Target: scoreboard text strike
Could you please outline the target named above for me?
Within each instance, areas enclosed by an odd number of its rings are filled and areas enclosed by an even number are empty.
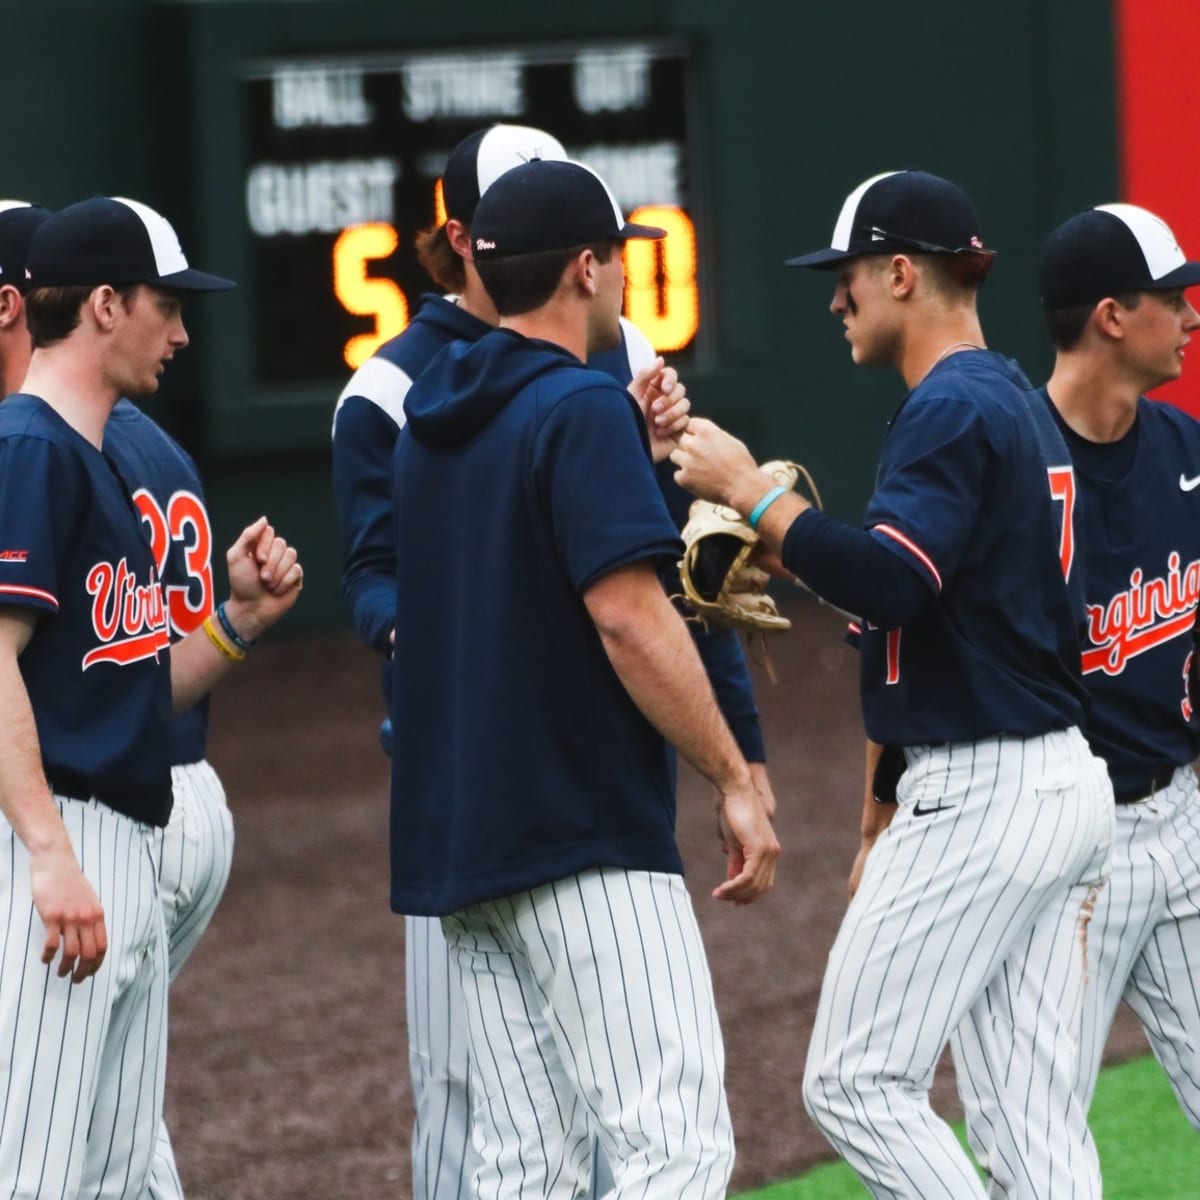
[[[690,85],[687,49],[674,41],[581,46],[257,61],[248,67],[244,83],[249,161],[245,174],[245,215],[248,222],[256,334],[253,374],[259,384],[280,385],[339,379],[405,326],[419,296],[432,287],[413,253],[416,233],[442,221],[440,172],[453,146],[476,128],[498,121],[544,127],[607,181],[628,218],[668,229],[664,242],[632,241],[625,250],[626,312],[661,352],[685,350],[694,341],[700,323],[693,182],[689,171]]]

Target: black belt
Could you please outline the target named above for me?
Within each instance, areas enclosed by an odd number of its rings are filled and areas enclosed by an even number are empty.
[[[1115,792],[1114,798],[1116,803],[1120,805],[1135,804],[1146,800],[1169,785],[1173,777],[1175,770],[1174,766],[1158,771],[1143,785],[1133,789]]]

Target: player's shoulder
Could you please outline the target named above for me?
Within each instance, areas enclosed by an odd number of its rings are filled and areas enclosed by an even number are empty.
[[[0,405],[0,440],[27,439],[56,446],[65,452],[78,456],[82,447],[87,445],[81,435],[70,426],[54,409],[38,396],[24,393],[8,396]]]
[[[1154,400],[1144,396],[1138,402],[1138,420],[1144,429],[1150,431],[1152,435],[1169,432],[1190,446],[1200,448],[1200,420],[1176,405],[1166,401]]]
[[[445,346],[456,341],[475,341],[491,327],[457,305],[454,298],[428,294],[422,297],[417,311],[407,327],[377,348],[373,355],[357,368],[339,395],[333,418],[333,435],[337,437],[347,406],[360,407],[359,400],[372,407],[366,411],[372,418],[382,413],[398,429],[405,424],[404,403],[414,381]]]
[[[938,364],[913,388],[901,409],[910,420],[919,416],[924,422],[957,426],[974,425],[992,430],[1007,429],[1027,423],[1029,407],[1038,401],[1034,388],[1019,366],[1012,360],[990,351],[974,350],[955,354]]]

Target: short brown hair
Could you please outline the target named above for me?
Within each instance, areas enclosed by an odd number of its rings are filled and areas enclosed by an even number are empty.
[[[1048,335],[1056,351],[1068,351],[1074,349],[1081,339],[1087,323],[1100,301],[1096,300],[1083,304],[1045,310],[1044,317]],[[1111,297],[1115,302],[1127,310],[1136,309],[1141,301],[1142,293],[1134,292]]]
[[[499,258],[476,259],[476,266],[482,283],[500,316],[517,316],[534,310],[545,304],[557,289],[567,265],[585,250],[590,250],[599,262],[608,264],[618,243],[611,241]]]
[[[946,300],[961,300],[978,292],[982,286],[990,267],[991,260],[981,255],[965,253],[961,254],[923,254],[914,256],[926,270],[935,290]]]
[[[93,285],[62,285],[32,288],[25,297],[27,326],[29,330],[33,349],[45,348],[66,339],[79,325],[82,307],[95,289]],[[113,285],[113,289],[120,297],[127,308],[131,298],[141,283]]]
[[[445,292],[460,293],[465,286],[466,274],[463,260],[450,243],[445,224],[425,230],[418,234],[415,243],[418,262],[435,283]]]

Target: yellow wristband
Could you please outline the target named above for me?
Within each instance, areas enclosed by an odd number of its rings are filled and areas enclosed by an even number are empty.
[[[225,658],[235,663],[245,660],[245,652],[227,643],[215,627],[211,613],[203,622],[202,629],[212,644]]]

